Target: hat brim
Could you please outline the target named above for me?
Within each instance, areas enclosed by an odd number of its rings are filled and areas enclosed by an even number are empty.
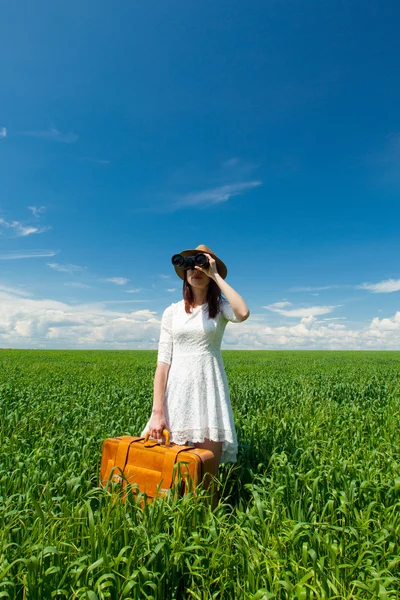
[[[185,250],[179,253],[183,256],[192,256],[201,253],[209,254],[213,257],[216,262],[218,274],[224,279],[226,278],[228,270],[224,262],[211,252],[206,252],[196,249],[188,249],[190,250]],[[185,269],[178,267],[174,266],[175,271],[178,276],[184,281],[184,275]]]

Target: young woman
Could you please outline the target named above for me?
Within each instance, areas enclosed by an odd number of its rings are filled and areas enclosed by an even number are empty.
[[[220,350],[223,336],[228,321],[236,323],[245,321],[249,316],[249,310],[244,300],[225,280],[227,273],[226,265],[206,246],[200,245],[196,249],[182,251],[180,255],[187,256],[205,253],[209,261],[209,268],[196,267],[192,269],[174,267],[177,274],[183,281],[183,299],[167,307],[162,316],[157,365],[154,382],[154,397],[152,414],[141,435],[149,431],[153,439],[162,440],[162,432],[165,427],[171,434],[171,442],[183,445],[190,445],[211,450],[215,456],[215,476],[217,476],[220,462],[235,462],[237,453],[237,439],[226,374]]]

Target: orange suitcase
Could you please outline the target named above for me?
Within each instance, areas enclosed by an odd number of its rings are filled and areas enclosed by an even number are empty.
[[[205,487],[210,485],[214,470],[215,458],[213,453],[209,450],[180,445],[170,442],[170,432],[164,429],[165,444],[149,438],[149,432],[143,437],[124,436],[106,439],[103,444],[101,466],[100,471],[101,485],[106,486],[109,481],[120,483],[125,491],[127,482],[131,485],[134,494],[145,493],[147,502],[152,502],[155,497],[163,497],[166,493],[178,480],[180,470],[181,480],[181,487],[179,491],[181,495],[195,488],[201,481]]]

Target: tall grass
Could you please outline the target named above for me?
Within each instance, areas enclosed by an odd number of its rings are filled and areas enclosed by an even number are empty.
[[[365,598],[399,598],[400,582],[400,352],[223,352],[239,440],[238,463],[219,467],[220,505],[212,512],[209,502],[191,497],[159,499],[143,509],[132,494],[124,504],[116,495],[97,486],[102,441],[107,437],[124,434],[139,435],[150,414],[156,352],[17,351],[0,351],[0,598],[174,599]]]

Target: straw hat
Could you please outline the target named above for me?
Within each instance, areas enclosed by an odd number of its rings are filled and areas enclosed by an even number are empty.
[[[218,273],[220,274],[223,279],[225,279],[228,271],[226,266],[223,261],[216,256],[207,246],[203,245],[198,245],[195,249],[185,250],[179,253],[183,256],[193,256],[199,253],[206,253],[211,255],[215,259]],[[181,267],[174,266],[176,272],[179,277],[184,281],[184,273],[185,269]]]

